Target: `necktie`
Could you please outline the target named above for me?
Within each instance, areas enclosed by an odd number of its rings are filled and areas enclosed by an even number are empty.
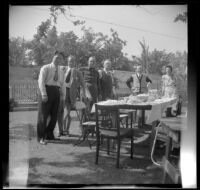
[[[69,83],[71,74],[71,69],[70,69],[67,74],[65,82],[68,83]]]
[[[57,81],[58,79],[58,66],[56,66],[56,69],[54,77],[54,81]]]

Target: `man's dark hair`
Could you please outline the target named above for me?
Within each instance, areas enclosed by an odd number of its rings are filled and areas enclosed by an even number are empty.
[[[64,58],[65,58],[64,53],[60,51],[58,51],[56,50],[54,54],[55,55],[60,55]]]
[[[164,68],[169,68],[172,72],[173,69],[171,65],[168,65]]]

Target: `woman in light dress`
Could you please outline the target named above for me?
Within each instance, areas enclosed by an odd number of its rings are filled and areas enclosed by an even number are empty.
[[[176,80],[172,72],[172,67],[170,66],[166,66],[165,70],[166,72],[166,74],[162,76],[162,96],[165,98],[176,98],[177,96]]]
[[[179,99],[177,92],[176,79],[172,72],[172,66],[169,65],[165,67],[166,74],[162,76],[162,94],[163,98],[177,98],[177,99],[176,103],[167,108],[167,115],[170,116],[175,116],[177,115],[177,111],[179,104],[180,104]]]

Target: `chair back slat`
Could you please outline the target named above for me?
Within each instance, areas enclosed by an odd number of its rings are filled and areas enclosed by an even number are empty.
[[[119,129],[120,131],[119,118],[119,109],[115,106],[100,105],[96,104],[95,107],[96,120],[97,126],[97,130],[114,131],[116,131],[119,136],[120,134]]]
[[[170,163],[168,159],[164,156],[163,159],[163,171],[164,169],[163,173],[164,171],[163,178],[163,183],[165,183],[166,177],[167,175],[165,174],[169,174],[168,175],[172,181],[176,184],[178,184],[180,181],[180,170],[178,169]]]

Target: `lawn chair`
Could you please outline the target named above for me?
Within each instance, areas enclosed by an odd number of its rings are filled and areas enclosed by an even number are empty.
[[[121,141],[126,138],[130,138],[131,140],[131,152],[130,156],[132,160],[133,156],[133,129],[129,128],[120,128],[120,126],[119,109],[115,106],[109,106],[95,104],[96,126],[96,136],[97,140],[96,147],[96,155],[95,164],[98,164],[99,154],[100,150],[103,151],[107,151],[108,155],[109,153],[109,143],[110,139],[112,139],[116,140],[117,144],[117,155],[116,168],[119,168],[120,157],[120,153]],[[108,139],[107,140],[107,150],[103,149],[101,141],[101,137]]]
[[[154,156],[155,149],[156,147],[156,143],[159,141],[163,142],[163,144],[164,142],[166,147],[165,151],[165,155],[167,159],[169,156],[170,137],[169,136],[167,133],[166,131],[166,133],[160,132],[161,127],[162,123],[158,120],[155,120],[152,124],[152,132],[150,136],[150,151],[151,159],[154,164],[158,166],[161,166],[161,164],[155,161]]]

